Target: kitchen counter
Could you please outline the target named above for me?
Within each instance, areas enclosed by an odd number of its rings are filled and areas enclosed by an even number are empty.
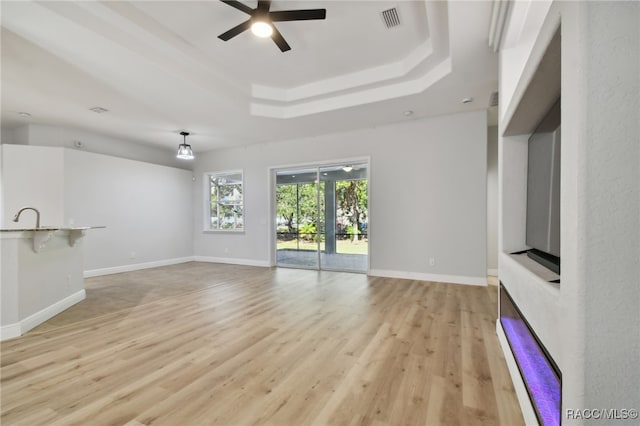
[[[56,235],[68,235],[69,246],[74,246],[78,240],[84,236],[84,231],[91,229],[96,229],[105,228],[105,226],[92,226],[70,227],[45,226],[37,228],[4,228],[0,229],[0,238],[4,239],[9,238],[33,238],[33,250],[37,253],[45,247],[50,239]]]
[[[90,226],[74,227],[70,227],[42,226],[44,227],[34,228],[1,228],[0,232],[15,232],[38,231],[60,231],[58,230],[67,231],[81,231],[91,229],[107,228],[104,226]]]

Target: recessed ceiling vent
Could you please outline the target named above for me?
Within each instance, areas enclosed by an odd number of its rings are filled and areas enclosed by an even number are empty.
[[[494,107],[498,105],[499,100],[498,91],[494,92],[490,95],[489,104],[490,107]]]
[[[387,29],[392,29],[390,28],[396,27],[400,25],[400,21],[398,13],[397,8],[393,7],[395,8],[388,9],[381,12],[381,15]]]
[[[109,111],[108,109],[101,107],[98,106],[90,108],[90,110],[96,113],[101,114]]]

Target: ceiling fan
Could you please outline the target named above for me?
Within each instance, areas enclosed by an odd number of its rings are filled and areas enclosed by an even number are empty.
[[[270,11],[271,1],[267,1],[259,0],[255,9],[235,0],[219,0],[224,3],[249,15],[249,19],[218,36],[222,41],[227,41],[250,28],[256,36],[263,37],[271,37],[283,53],[291,49],[291,48],[277,28],[272,24],[275,22],[292,21],[313,20],[322,20],[326,18],[326,9],[289,10],[279,11]]]

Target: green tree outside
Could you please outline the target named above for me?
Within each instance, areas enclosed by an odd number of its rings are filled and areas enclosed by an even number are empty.
[[[336,181],[336,191],[337,205],[341,210],[343,218],[347,220],[351,223],[352,227],[350,234],[352,240],[358,240],[361,232],[363,222],[367,220],[368,212],[368,180],[352,180],[350,181]]]
[[[318,209],[318,183],[286,184],[278,185],[276,189],[277,217],[286,225],[288,233],[293,234],[302,233],[304,238],[317,240],[312,236],[308,236],[304,233],[315,233],[317,229],[315,224],[319,223],[321,232],[324,228],[324,182],[320,182],[320,209]],[[358,240],[362,229],[362,224],[368,220],[368,180],[344,180],[336,182],[336,204],[341,222],[350,224],[347,230],[350,235],[351,240]]]

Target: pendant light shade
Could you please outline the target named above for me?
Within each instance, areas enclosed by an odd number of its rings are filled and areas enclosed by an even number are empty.
[[[190,134],[187,132],[183,132],[179,133],[183,136],[183,143],[179,145],[178,149],[177,158],[182,159],[190,160],[194,159],[194,155],[191,146],[188,144],[186,144],[186,137]]]

